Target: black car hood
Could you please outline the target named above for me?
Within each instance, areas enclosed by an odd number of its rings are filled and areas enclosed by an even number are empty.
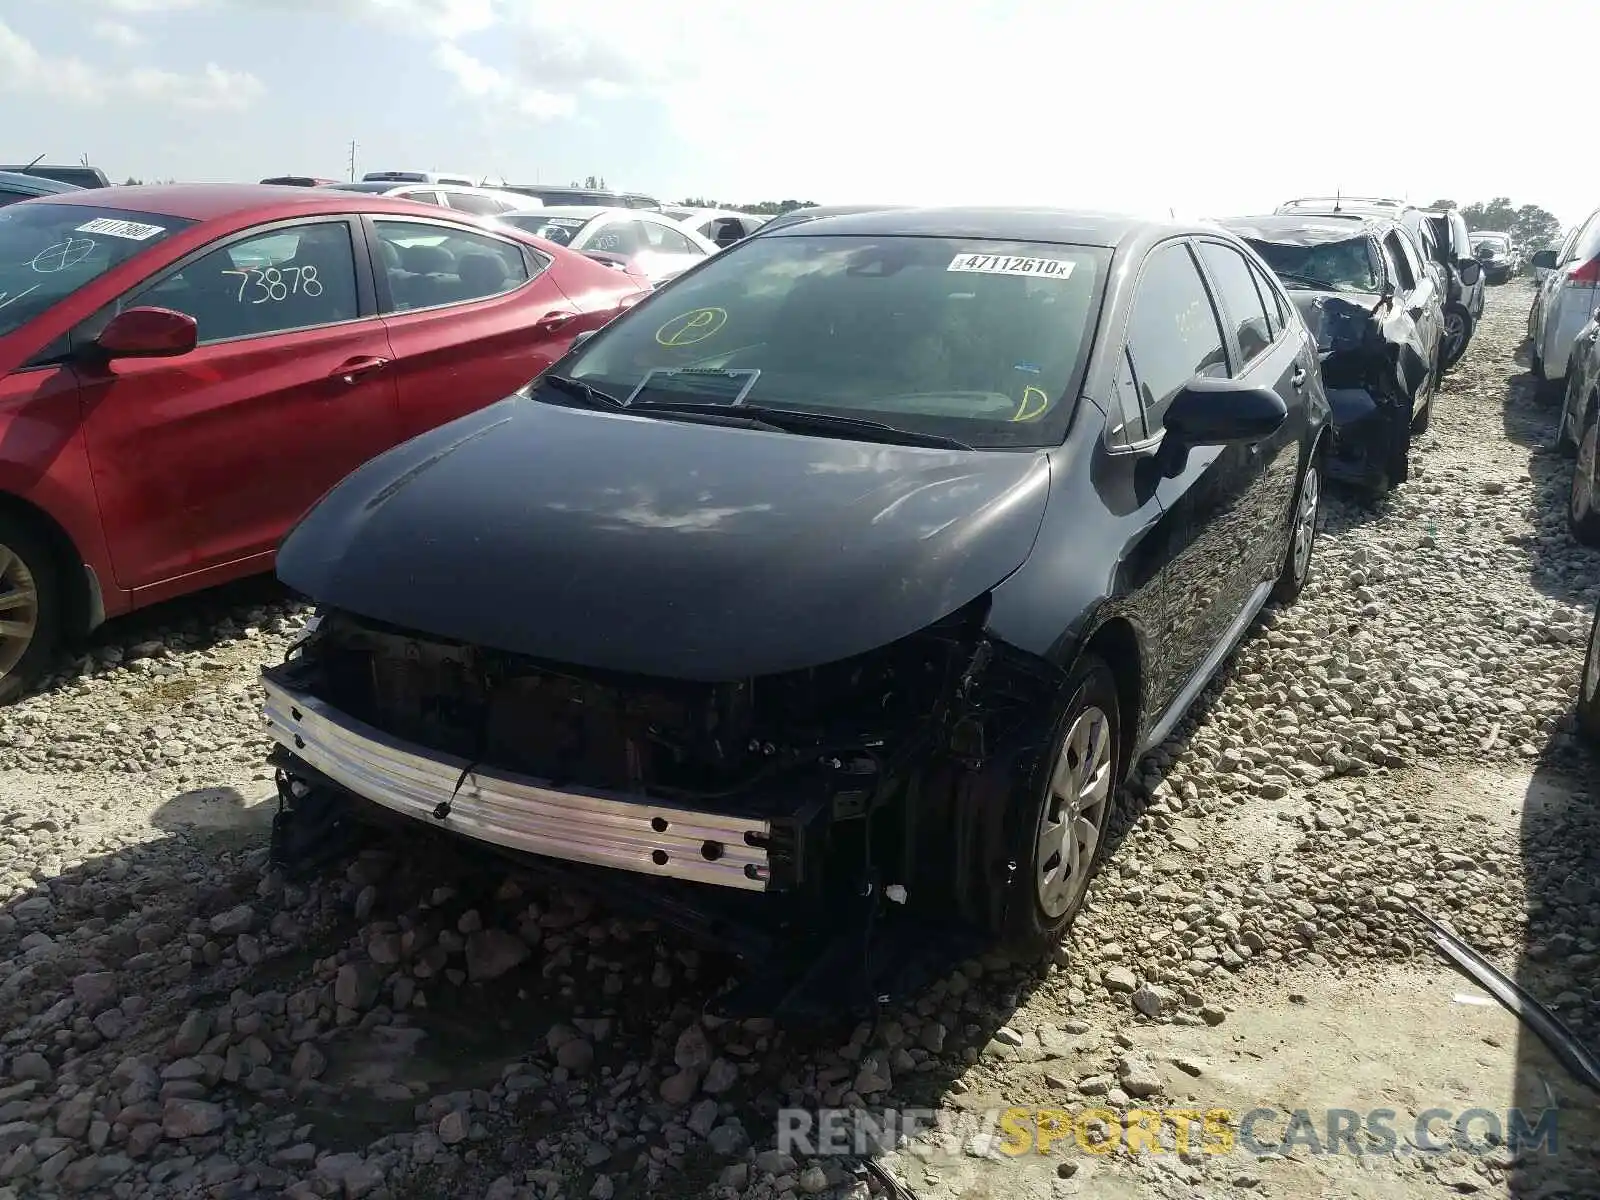
[[[1292,288],[1288,293],[1317,342],[1320,351],[1326,354],[1329,350],[1350,348],[1351,343],[1364,340],[1374,312],[1382,301],[1380,295],[1354,292],[1339,292]]]
[[[1043,451],[972,452],[884,445],[566,408],[516,396],[426,434],[366,464],[338,485],[290,532],[277,557],[278,577],[314,602],[407,629],[575,665],[691,680],[733,680],[841,660],[916,631],[984,593],[1026,561],[1040,526],[1049,490],[1049,463]]]

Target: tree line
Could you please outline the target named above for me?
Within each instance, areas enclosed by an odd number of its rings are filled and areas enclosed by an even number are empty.
[[[1509,197],[1496,197],[1488,201],[1459,206],[1450,200],[1438,200],[1430,207],[1437,209],[1458,206],[1471,232],[1508,232],[1517,246],[1530,252],[1558,245],[1564,231],[1561,222],[1555,215],[1535,204],[1513,205]]]

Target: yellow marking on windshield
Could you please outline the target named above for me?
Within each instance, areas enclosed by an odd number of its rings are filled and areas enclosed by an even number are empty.
[[[1016,412],[1010,420],[1018,422],[1032,420],[1041,416],[1049,405],[1049,397],[1040,389],[1031,385],[1026,387]]]
[[[711,337],[725,325],[728,314],[724,309],[717,307],[703,307],[680,315],[665,323],[656,331],[655,340],[662,346],[673,348],[691,345]]]

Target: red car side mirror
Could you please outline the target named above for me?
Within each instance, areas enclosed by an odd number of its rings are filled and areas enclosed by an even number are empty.
[[[158,307],[135,307],[124,311],[111,319],[94,341],[98,349],[109,358],[174,357],[184,355],[195,349],[198,338],[197,322],[189,315]]]

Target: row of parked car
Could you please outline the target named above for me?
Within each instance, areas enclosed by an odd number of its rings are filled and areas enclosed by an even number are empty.
[[[351,813],[384,810],[513,851],[644,883],[679,887],[677,915],[715,910],[709,896],[758,892],[798,930],[838,930],[841,909],[890,896],[1020,944],[1048,943],[1073,919],[1103,847],[1116,782],[1169,735],[1267,602],[1292,603],[1309,577],[1325,479],[1340,472],[1382,488],[1405,476],[1405,451],[1481,310],[1482,273],[1458,217],[1380,201],[1294,201],[1265,216],[1184,225],[1046,209],[812,208],[774,219],[658,286],[551,223],[557,204],[480,215],[371,188],[194,185],[64,192],[0,208],[0,696],[15,696],[48,667],[56,649],[110,615],[267,568],[319,607],[311,637],[264,677],[285,796],[273,846],[284,860],[329,847]]]
[[[765,216],[729,210],[665,206],[647,195],[598,189],[533,185],[486,186],[464,175],[435,172],[383,171],[367,173],[361,181],[343,182],[306,176],[275,176],[260,181],[266,185],[322,188],[391,197],[507,221],[658,285],[707,256],[751,234],[767,220]],[[30,167],[25,171],[0,173],[0,205],[40,195],[58,194],[86,185],[70,179],[105,178],[96,168]]]
[[[603,325],[659,286],[724,250],[681,225],[699,214],[602,204],[544,204],[573,196],[515,194],[442,179],[383,177],[350,184],[75,189],[71,184],[0,211],[0,403],[31,432],[0,437],[0,539],[6,551],[0,581],[0,699],[17,694],[47,666],[59,643],[120,612],[269,566],[278,539],[311,500],[378,451],[504,397],[567,353],[576,338]],[[1411,434],[1428,426],[1437,379],[1464,351],[1482,307],[1482,275],[1458,212],[1424,213],[1389,200],[1291,201],[1269,216],[1224,223],[1272,270],[1276,288],[1257,291],[1260,311],[1235,331],[1251,356],[1301,319],[1317,339],[1317,373],[1332,409],[1326,471],[1383,490],[1404,479]],[[731,244],[882,205],[803,209],[753,224]]]

